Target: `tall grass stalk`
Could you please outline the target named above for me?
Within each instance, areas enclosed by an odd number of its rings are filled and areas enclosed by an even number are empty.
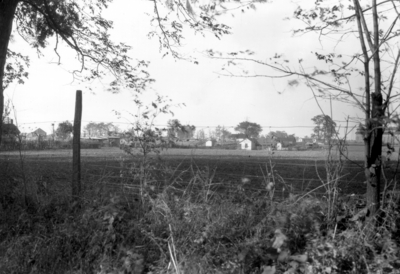
[[[24,166],[25,161],[23,153],[23,138],[21,133],[19,132],[16,137],[17,137],[18,143],[18,152],[20,169],[23,185],[23,195],[25,207],[29,206],[28,205],[28,185],[26,173],[25,164]],[[12,103],[12,107],[13,109],[15,122],[17,127],[18,127],[18,121],[15,108],[13,104]]]
[[[274,198],[276,182],[276,179],[274,167],[275,166],[272,162],[271,158],[269,158],[268,161],[268,163],[266,163],[265,168],[267,174],[265,176],[263,169],[260,167],[263,177],[264,181],[264,186],[267,192],[268,197],[269,199],[269,201],[272,205],[273,198]]]

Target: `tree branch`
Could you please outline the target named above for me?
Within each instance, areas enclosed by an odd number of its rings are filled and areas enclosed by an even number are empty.
[[[385,111],[389,105],[390,101],[394,98],[391,98],[391,94],[393,87],[394,79],[397,72],[398,66],[399,68],[400,54],[400,50],[399,48],[397,55],[394,65],[393,71],[391,75],[390,80],[387,97],[386,98],[386,102],[385,102],[383,107],[383,111]]]
[[[366,106],[364,110],[366,116],[366,120],[370,120],[370,82],[369,61],[370,61],[364,39],[363,32],[361,24],[362,17],[361,16],[361,10],[357,0],[353,0],[355,5],[356,11],[357,26],[359,34],[359,38],[364,58],[364,63],[363,61],[364,67],[364,81],[366,97]]]
[[[287,69],[287,70],[284,69],[258,60],[246,58],[239,58],[241,57],[233,58],[223,57],[209,56],[213,59],[226,60],[237,60],[241,61],[252,62],[265,66],[269,67],[275,70],[284,74],[286,75],[280,76],[281,77],[275,76],[275,78],[282,78],[292,76],[294,75],[299,76],[318,83],[323,85],[330,89],[332,89],[346,94],[353,98],[356,102],[357,105],[363,110],[365,110],[365,108],[361,102],[357,99],[355,94],[353,92],[320,80],[310,75],[305,73],[301,73]],[[251,75],[247,76],[239,75],[235,75],[233,74],[229,76],[242,77],[252,77]],[[266,74],[265,76],[259,75],[255,75],[255,77],[268,77]]]

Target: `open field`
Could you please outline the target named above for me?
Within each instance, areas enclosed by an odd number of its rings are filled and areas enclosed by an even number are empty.
[[[161,151],[161,155],[166,156],[174,156],[195,157],[204,156],[221,157],[225,156],[266,157],[271,156],[270,152],[263,150],[255,150],[251,151],[239,150],[211,149],[179,149],[169,148]],[[327,152],[325,149],[314,149],[316,150],[294,151],[289,151],[285,150],[273,152],[273,158],[286,158],[311,159],[325,159]],[[90,149],[82,149],[81,152],[82,157],[110,158],[117,157],[125,157],[126,155],[123,151],[117,148],[111,147],[112,148]],[[61,149],[59,150],[36,150],[24,151],[23,154],[28,157],[35,157],[39,158],[43,157],[60,158],[68,158],[72,157],[72,150],[68,149]],[[350,160],[359,161],[363,160],[363,154],[364,147],[361,145],[351,145],[347,147],[347,156]],[[4,151],[0,153],[0,158],[9,157],[7,156],[14,157],[19,155],[18,151]],[[399,147],[395,147],[396,151],[398,151]],[[383,147],[383,151],[385,151],[385,147]]]
[[[160,188],[166,177],[171,176],[171,180],[178,177],[184,185],[196,172],[208,173],[207,177],[212,175],[215,189],[223,189],[235,187],[246,177],[244,187],[249,191],[263,191],[267,174],[271,172],[271,164],[277,181],[276,189],[277,197],[285,197],[289,191],[293,193],[301,193],[317,189],[312,193],[321,194],[326,190],[322,187],[318,188],[326,178],[325,164],[326,150],[304,151],[274,151],[273,155],[266,151],[219,150],[209,149],[168,149],[161,152],[160,157],[152,156],[159,170],[157,178]],[[131,163],[137,161],[139,157],[133,157],[116,148],[103,148],[101,149],[85,149],[81,151],[82,171],[83,181],[87,183],[92,182],[100,182],[119,186],[123,180],[120,174],[130,168]],[[25,164],[25,172],[30,176],[51,182],[61,188],[68,188],[71,175],[72,150],[47,150],[45,151],[27,151],[22,153]],[[349,194],[361,194],[365,192],[364,175],[362,167],[362,146],[353,146],[348,148],[348,156],[350,160],[346,161],[340,184],[342,191]],[[4,152],[0,154],[0,159],[16,163],[19,158],[18,152]],[[391,162],[392,167],[387,169],[388,179],[393,178],[397,162]],[[169,173],[165,175],[165,169],[169,169]]]

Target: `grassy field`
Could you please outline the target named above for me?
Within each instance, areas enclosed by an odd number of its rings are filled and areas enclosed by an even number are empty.
[[[213,175],[213,184],[229,188],[239,183],[245,178],[247,182],[245,187],[250,191],[257,191],[263,189],[262,185],[271,169],[272,164],[274,172],[280,179],[276,191],[287,195],[289,190],[295,193],[305,192],[317,188],[326,179],[325,160],[327,152],[323,150],[303,151],[276,151],[272,154],[266,151],[221,150],[207,149],[168,149],[161,152],[159,157],[152,156],[160,169],[158,180],[165,181],[161,169],[168,168],[173,171],[173,176],[179,176],[183,181],[188,179],[198,170],[206,170]],[[117,184],[121,181],[120,173],[129,163],[137,161],[140,157],[133,157],[116,148],[102,148],[100,149],[85,149],[81,151],[82,173],[84,182],[102,181],[111,184]],[[26,151],[22,153],[25,164],[25,172],[31,176],[64,186],[71,180],[72,150],[45,150],[43,151]],[[349,160],[346,161],[340,186],[344,193],[352,194],[353,193],[360,194],[365,191],[363,165],[362,161],[363,146],[353,146],[348,148],[348,154]],[[19,152],[1,152],[0,159],[17,163],[19,158]],[[388,168],[388,178],[393,178],[393,170],[398,162],[391,162],[392,168]],[[314,193],[324,193],[324,188],[319,188]]]
[[[161,151],[161,155],[168,156],[178,156],[191,157],[208,156],[217,157],[222,156],[263,157],[269,157],[271,156],[270,152],[263,150],[252,150],[254,151],[238,150],[212,149],[181,149],[169,148]],[[275,158],[283,158],[314,159],[325,159],[327,152],[325,149],[314,149],[316,150],[293,151],[284,150],[280,151],[274,151],[273,156]],[[89,149],[82,149],[80,154],[84,157],[95,157],[104,158],[123,157],[127,155],[124,152],[118,148],[112,147],[113,148]],[[65,158],[72,157],[72,150],[66,149],[61,149],[57,150],[38,150],[24,151],[23,155],[30,157],[36,157]],[[363,161],[364,149],[363,145],[349,145],[347,148],[346,155],[350,160],[359,161]],[[18,151],[5,151],[0,153],[0,157],[5,157],[9,156],[14,157],[20,154]],[[383,147],[383,153],[387,150]],[[400,147],[396,147],[396,152]]]

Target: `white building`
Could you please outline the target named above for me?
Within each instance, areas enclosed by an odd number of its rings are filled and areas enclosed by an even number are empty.
[[[216,141],[214,140],[208,140],[207,142],[206,140],[205,146],[208,147],[213,147],[216,143]]]
[[[246,138],[239,141],[240,147],[243,150],[252,150],[256,149],[256,144],[255,140],[249,139],[250,138]]]

